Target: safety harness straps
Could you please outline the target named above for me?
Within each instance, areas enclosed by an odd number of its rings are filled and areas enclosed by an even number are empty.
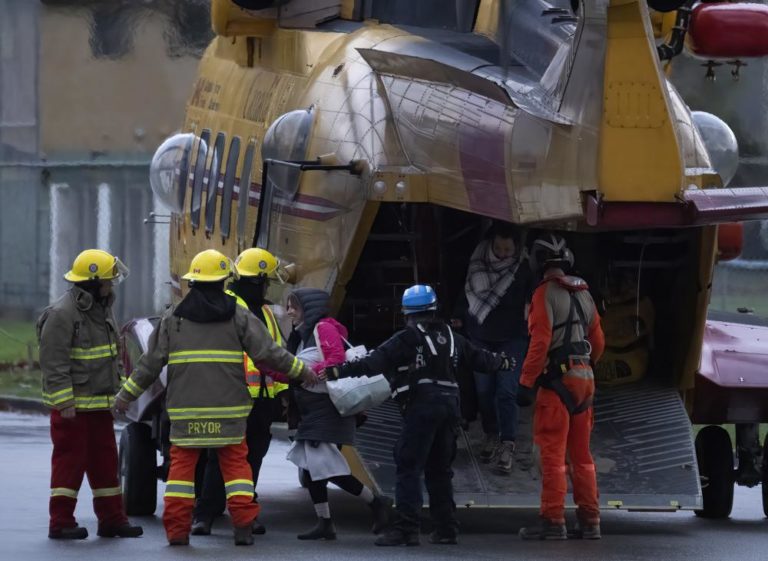
[[[588,324],[582,307],[574,293],[569,291],[570,306],[567,320],[556,327],[565,329],[562,345],[550,353],[550,363],[548,369],[539,379],[540,386],[555,392],[571,415],[576,415],[589,409],[593,403],[593,396],[588,398],[580,403],[577,402],[573,395],[563,382],[563,377],[570,372],[584,372],[576,375],[589,380],[592,376],[589,366],[589,343],[585,340],[588,329]],[[572,342],[573,328],[574,323],[582,327],[583,341],[575,343]],[[586,369],[582,363],[582,362],[586,362]]]

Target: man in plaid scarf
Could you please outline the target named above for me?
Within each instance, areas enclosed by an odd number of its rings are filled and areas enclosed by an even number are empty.
[[[492,228],[489,237],[478,244],[471,257],[466,279],[464,297],[460,301],[458,318],[452,323],[457,327],[464,327],[472,342],[492,352],[505,353],[510,359],[512,370],[492,376],[476,373],[475,380],[482,425],[485,436],[480,455],[480,460],[486,463],[494,462],[494,468],[501,473],[511,473],[513,465],[517,419],[516,395],[520,371],[528,344],[528,338],[525,311],[534,287],[533,277],[521,241],[510,223],[496,222]]]

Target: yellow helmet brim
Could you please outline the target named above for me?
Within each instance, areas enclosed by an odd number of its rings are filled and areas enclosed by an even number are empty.
[[[215,282],[225,280],[231,276],[229,273],[218,275],[208,275],[196,273],[186,273],[181,279],[189,281],[206,282]]]

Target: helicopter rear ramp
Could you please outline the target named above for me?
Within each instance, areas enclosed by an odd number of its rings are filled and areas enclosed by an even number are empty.
[[[616,388],[599,389],[596,399],[592,450],[598,473],[601,507],[634,510],[672,511],[702,508],[702,499],[690,422],[676,389],[639,383]],[[455,501],[458,506],[487,507],[537,508],[539,504],[540,476],[531,445],[531,408],[524,408],[520,420],[516,460],[512,474],[501,474],[493,470],[493,464],[483,464],[477,458],[481,447],[482,433],[476,421],[469,431],[460,431],[457,456],[453,466]],[[395,470],[392,451],[401,428],[400,416],[396,403],[389,401],[369,412],[369,420],[358,430],[356,448],[368,473],[384,493],[394,496]]]

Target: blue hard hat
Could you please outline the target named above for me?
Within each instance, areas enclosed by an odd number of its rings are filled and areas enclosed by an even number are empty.
[[[435,310],[437,309],[437,297],[435,292],[431,286],[427,285],[414,285],[404,291],[402,298],[402,310],[404,315],[421,312]]]

